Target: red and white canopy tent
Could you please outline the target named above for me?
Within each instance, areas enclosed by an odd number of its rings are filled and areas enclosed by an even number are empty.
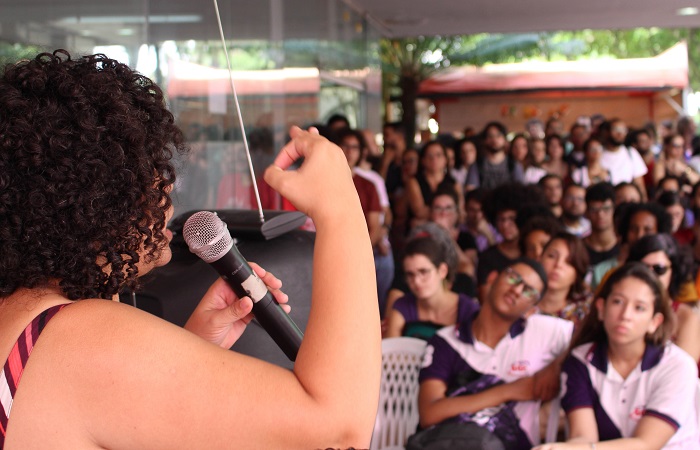
[[[469,125],[478,129],[490,120],[501,120],[512,130],[522,130],[523,124],[531,118],[539,118],[545,121],[553,115],[559,115],[568,127],[578,116],[601,113],[607,117],[622,117],[631,125],[640,125],[650,120],[672,119],[683,113],[681,105],[683,90],[688,87],[688,60],[686,43],[681,42],[656,57],[628,59],[604,59],[554,62],[532,62],[490,65],[482,67],[456,67],[436,75],[421,84],[419,96],[431,100],[436,106],[434,117],[439,121],[441,131],[458,131]]]

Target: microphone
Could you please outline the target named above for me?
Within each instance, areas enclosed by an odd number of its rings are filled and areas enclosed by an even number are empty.
[[[213,267],[227,282],[239,298],[249,296],[253,302],[253,312],[256,319],[291,361],[295,361],[303,336],[298,327],[277,302],[264,283],[255,273],[236,247],[225,223],[214,213],[207,211],[200,211],[189,217],[183,227],[183,237],[191,252]]]

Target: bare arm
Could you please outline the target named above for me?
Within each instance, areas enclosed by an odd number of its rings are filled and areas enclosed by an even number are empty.
[[[367,225],[370,238],[370,242],[372,246],[376,246],[380,242],[384,235],[384,233],[380,221],[380,212],[376,211],[373,211],[368,213],[367,220]]]
[[[58,314],[48,325],[31,358],[14,403],[7,444],[19,448],[55,448],[57,435],[63,448],[103,447],[170,448],[198,448],[206,438],[207,448],[327,448],[368,447],[376,411],[381,368],[380,336],[372,253],[365,222],[343,153],[320,137],[293,128],[292,141],[282,151],[266,181],[314,219],[318,231],[315,243],[312,306],[304,339],[293,372],[214,346],[189,332],[136,309],[104,300],[81,300]],[[298,155],[306,158],[298,172],[284,171]],[[37,420],[46,425],[37,431]],[[358,324],[362,324],[363,332],[357,333]]]
[[[700,317],[692,308],[685,304],[681,303],[677,311],[678,327],[674,343],[687,352],[696,362],[700,360]]]
[[[398,337],[402,336],[402,331],[405,324],[405,320],[402,314],[398,311],[392,309],[389,313],[387,317],[387,322],[386,331],[383,337],[387,338],[394,337]]]
[[[568,415],[571,438],[565,443],[544,444],[535,448],[535,450],[588,450],[592,448],[591,443],[595,443],[595,450],[661,450],[671,438],[675,431],[671,425],[661,419],[650,416],[642,417],[632,437],[598,442],[598,432],[594,414],[592,408],[581,408],[573,411]]]
[[[415,178],[412,178],[407,185],[407,196],[410,209],[416,219],[425,220],[429,218],[429,206],[426,204],[418,182]]]
[[[533,377],[525,377],[516,381],[492,387],[475,394],[453,397],[446,397],[447,386],[444,381],[436,379],[429,379],[422,382],[420,386],[419,401],[420,425],[425,428],[462,413],[473,413],[489,407],[497,406],[507,401],[525,401],[533,399]]]

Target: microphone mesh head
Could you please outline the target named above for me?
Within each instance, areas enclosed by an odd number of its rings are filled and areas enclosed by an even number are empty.
[[[233,247],[233,241],[225,223],[214,213],[207,211],[200,211],[189,217],[185,223],[183,229],[183,237],[191,252],[194,253],[203,260],[208,263],[216,261],[225,255]]]

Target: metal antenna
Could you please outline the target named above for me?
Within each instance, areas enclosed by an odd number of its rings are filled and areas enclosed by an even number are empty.
[[[223,29],[217,0],[213,0],[215,10],[222,44],[228,68],[230,82],[240,126],[250,174],[252,178],[254,191],[258,208],[260,222],[264,224],[265,220],[252,162],[250,151],[243,121],[232,72],[232,66],[230,61]]]

